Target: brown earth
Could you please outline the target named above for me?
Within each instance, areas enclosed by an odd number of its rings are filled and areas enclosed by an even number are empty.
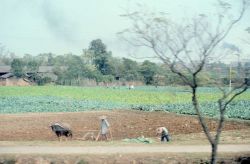
[[[3,79],[0,80],[0,86],[30,86],[31,84],[29,81],[22,78],[18,78],[12,77],[11,78]]]
[[[21,114],[0,114],[0,145],[5,152],[7,148],[24,148],[22,152],[25,153],[27,145],[29,150],[35,146],[42,149],[46,148],[51,151],[52,148],[57,148],[61,151],[71,148],[74,153],[76,148],[87,149],[89,148],[98,150],[98,154],[53,154],[34,153],[22,154],[0,154],[0,163],[16,163],[20,164],[25,163],[63,163],[67,164],[76,163],[142,163],[205,163],[209,162],[209,153],[198,153],[192,148],[200,149],[199,145],[208,145],[205,137],[201,129],[196,117],[179,115],[162,112],[155,112],[127,111],[116,110],[112,111],[100,111],[90,112],[68,113],[43,113]],[[250,141],[250,121],[227,121],[220,141],[224,144],[233,144],[233,150],[241,150],[229,153],[219,152],[218,163],[239,163],[245,159],[250,160],[249,151],[242,152],[241,146],[248,148]],[[125,143],[118,140],[129,137],[137,137],[143,135],[146,137],[155,137],[155,129],[159,126],[167,126],[174,139],[172,142],[165,144],[155,144],[145,146],[141,144],[131,143]],[[106,115],[111,125],[114,138],[118,141],[108,142],[77,141],[74,139],[82,137],[87,132],[91,131],[97,133],[99,126],[99,121],[98,117],[102,115]],[[57,142],[55,134],[52,133],[49,125],[54,122],[62,122],[70,124],[73,131],[74,141],[70,142]],[[143,147],[143,151],[148,153],[133,153],[129,152],[121,153],[125,151],[124,146],[131,147],[133,151]],[[183,147],[183,149],[189,153],[172,153],[171,147]],[[213,131],[216,126],[216,121],[212,119],[207,119],[209,126]],[[115,154],[110,154],[109,151],[104,154],[100,154],[99,149],[110,149],[115,150]],[[153,153],[151,149],[156,148],[158,153]],[[166,151],[164,148],[170,148],[170,152]],[[160,148],[165,150],[162,152],[158,152]],[[192,150],[187,148],[191,146]],[[227,149],[232,150],[232,148]]]
[[[56,140],[55,134],[52,133],[49,125],[54,122],[62,122],[67,123],[70,125],[73,132],[73,139],[80,138],[86,133],[90,131],[97,133],[99,126],[99,116],[106,115],[112,127],[113,138],[116,139],[130,138],[142,136],[149,137],[155,137],[155,129],[160,126],[166,126],[172,135],[201,133],[202,131],[196,117],[192,116],[186,116],[162,112],[146,112],[126,110],[116,110],[112,111],[101,111],[89,112],[67,113],[46,113],[12,114],[0,114],[0,141],[31,141],[40,140],[47,141]],[[249,129],[250,125],[249,121],[227,121],[224,127],[224,131],[245,129]],[[212,119],[208,119],[209,128],[214,130],[216,126],[216,121]]]

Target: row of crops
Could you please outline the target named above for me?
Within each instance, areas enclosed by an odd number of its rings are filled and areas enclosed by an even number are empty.
[[[14,113],[37,112],[70,112],[79,111],[100,110],[129,109],[147,111],[157,111],[159,110],[184,114],[195,115],[191,102],[191,94],[187,88],[183,87],[137,87],[133,90],[129,90],[125,87],[116,88],[88,87],[90,88],[51,86],[46,86],[44,87],[0,87],[0,113]],[[201,110],[203,114],[212,117],[218,117],[218,107],[216,101],[220,95],[220,91],[213,88],[200,88],[199,93],[199,97],[201,104]],[[250,119],[250,92],[248,91],[239,97],[228,106],[226,117],[231,118]]]

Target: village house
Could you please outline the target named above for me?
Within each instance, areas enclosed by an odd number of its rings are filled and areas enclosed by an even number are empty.
[[[27,72],[25,76],[26,77],[20,78],[15,77],[11,71],[11,66],[6,66],[6,65],[4,66],[0,66],[0,86],[25,86],[32,85],[32,83],[29,78],[31,73]],[[52,79],[52,80],[56,80],[57,77],[56,76],[53,72],[53,67],[51,66],[40,66],[37,72],[38,75],[42,77],[48,77]]]

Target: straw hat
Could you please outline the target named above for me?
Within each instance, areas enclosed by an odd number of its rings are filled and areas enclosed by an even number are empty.
[[[107,116],[103,115],[98,118],[102,120],[107,118]]]

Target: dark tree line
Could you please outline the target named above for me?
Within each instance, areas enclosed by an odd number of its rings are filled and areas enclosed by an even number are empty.
[[[80,83],[80,81],[88,79],[90,80],[94,80],[97,84],[101,82],[108,83],[113,82],[118,80],[123,82],[136,81],[142,82],[148,85],[152,85],[156,82],[155,75],[165,77],[163,69],[161,69],[161,64],[160,66],[154,63],[147,60],[143,62],[138,62],[134,60],[126,58],[121,58],[113,57],[112,52],[107,50],[106,46],[101,39],[97,39],[92,41],[87,49],[83,49],[83,53],[80,55],[70,54],[58,55],[50,53],[45,53],[35,56],[28,54],[26,54],[22,57],[17,58],[15,55],[8,55],[1,53],[0,56],[0,65],[11,65],[11,72],[17,77],[28,77],[35,82],[42,84],[53,81],[58,84],[63,85],[85,85]],[[44,66],[52,68],[52,73],[56,75],[54,79],[49,76],[45,74],[39,73],[39,67]],[[163,77],[163,81],[165,82]]]
[[[15,55],[6,55],[0,52],[0,65],[10,65],[12,73],[17,77],[27,77],[32,81],[41,85],[52,82],[61,85],[85,85],[85,80],[91,80],[98,85],[100,83],[109,83],[117,81],[126,83],[127,82],[140,82],[149,85],[185,85],[182,80],[168,68],[166,64],[152,62],[148,60],[141,62],[126,58],[118,58],[113,56],[111,51],[107,51],[107,46],[99,39],[97,39],[92,41],[87,49],[83,49],[83,53],[80,55],[70,54],[58,55],[50,53],[45,53],[35,56],[27,54],[20,58],[15,57]],[[203,75],[198,80],[201,85],[212,85],[212,79],[217,78],[214,74],[214,70],[208,69],[207,71],[203,71]],[[220,63],[216,65],[227,70],[227,65]],[[42,73],[49,69],[51,73]],[[42,66],[45,70],[41,69]]]

